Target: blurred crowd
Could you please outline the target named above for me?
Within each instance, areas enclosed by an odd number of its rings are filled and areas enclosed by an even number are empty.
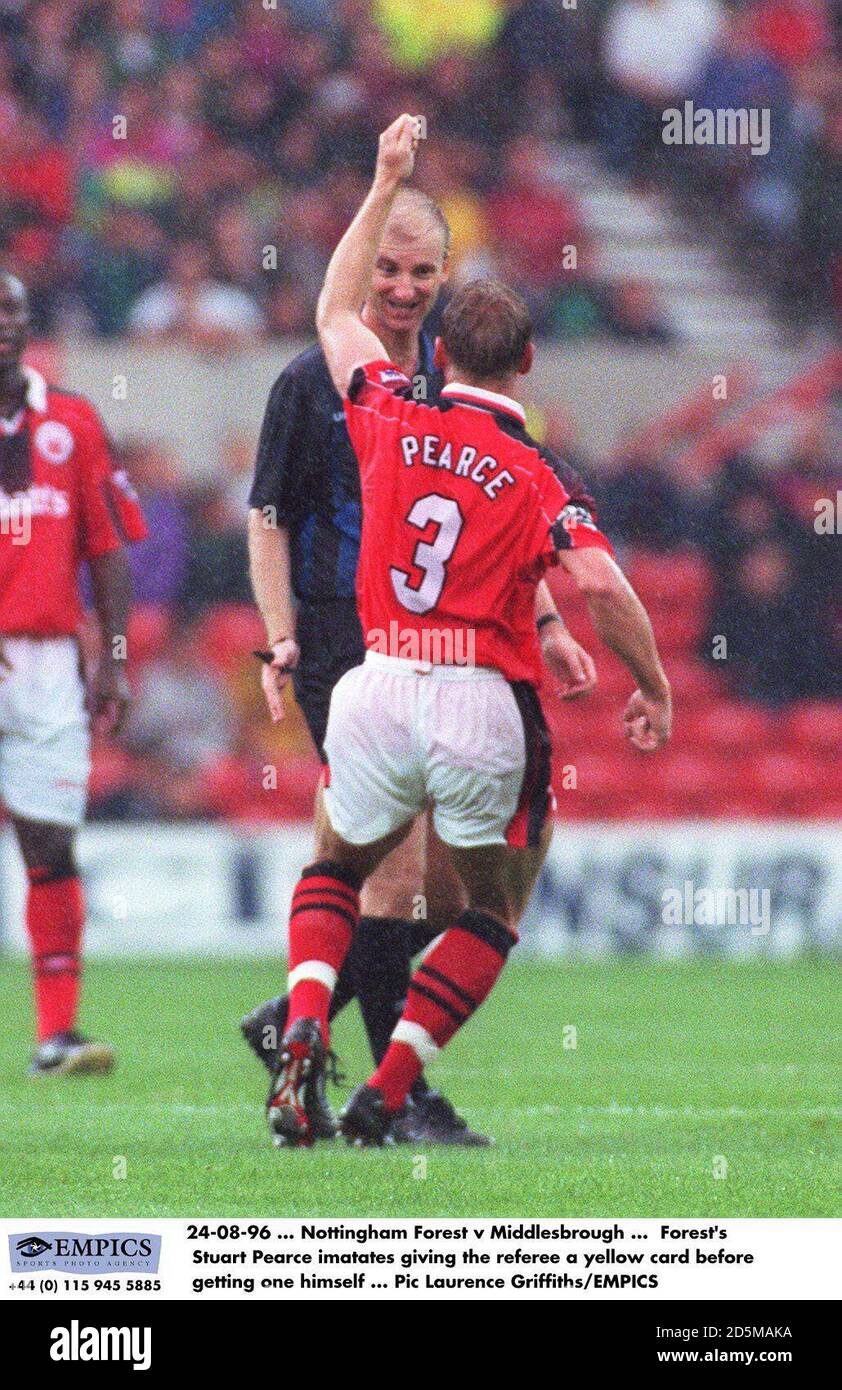
[[[673,332],[646,282],[605,281],[595,272],[594,235],[557,161],[568,140],[588,142],[627,180],[671,182],[696,213],[728,207],[717,233],[729,231],[771,276],[787,304],[820,314],[838,300],[840,73],[828,0],[753,0],[730,11],[715,0],[599,0],[575,6],[561,0],[164,0],[0,0],[0,256],[32,286],[38,332],[182,338],[209,349],[312,331],[313,308],[327,258],[362,195],[379,128],[402,108],[426,113],[429,131],[418,179],[443,205],[453,227],[455,279],[495,270],[527,294],[541,334],[558,338],[604,336],[667,343]],[[699,103],[766,104],[772,107],[772,149],[763,159],[743,149],[678,148],[661,143],[657,111],[687,98]]]
[[[840,6],[825,0],[587,0],[186,0],[0,0],[0,261],[30,286],[38,335],[177,340],[220,353],[284,336],[312,337],[314,305],[330,253],[363,195],[379,129],[401,109],[426,113],[428,132],[417,180],[440,202],[452,227],[453,282],[496,272],[527,297],[540,335],[669,345],[675,333],[646,280],[605,279],[599,272],[598,238],[576,196],[562,155],[573,141],[588,147],[627,187],[669,198],[762,279],[780,313],[798,325],[839,315],[842,300],[839,229],[842,87],[837,49]],[[816,500],[841,496],[837,405],[833,403],[783,457],[752,448],[727,450],[702,474],[678,467],[670,452],[632,438],[610,459],[591,458],[551,412],[538,431],[585,472],[622,559],[654,555],[658,622],[675,627],[675,666],[691,696],[748,700],[771,711],[842,696],[839,536],[815,529]],[[124,742],[97,750],[92,812],[105,817],[308,816],[318,768],[299,712],[272,728],[265,714],[250,648],[262,640],[248,585],[243,523],[252,458],[251,442],[234,441],[206,487],[190,486],[178,458],[142,440],[122,440],[119,455],[140,492],[151,535],[131,552],[137,603],[132,635],[135,704]],[[686,100],[707,108],[761,106],[771,112],[770,153],[757,158],[745,147],[666,146],[659,113]],[[686,554],[705,561],[689,613],[670,603],[671,575]]]
[[[842,239],[839,232],[842,201],[842,68],[839,51],[841,6],[828,0],[757,0],[725,6],[714,0],[621,0],[610,7],[602,40],[602,62],[608,90],[596,116],[597,136],[613,169],[646,187],[650,182],[670,191],[687,216],[728,246],[769,290],[779,312],[794,324],[815,317],[837,322],[842,315]],[[688,100],[696,111],[752,111],[768,113],[768,150],[755,154],[748,145],[663,144],[661,112],[668,107],[682,109]]]
[[[668,453],[631,437],[610,460],[589,457],[569,438],[563,416],[538,419],[537,429],[583,471],[597,498],[602,523],[635,583],[641,580],[676,691],[681,726],[697,698],[715,713],[716,701],[745,701],[778,717],[799,704],[824,702],[842,734],[842,599],[842,569],[838,533],[842,520],[842,465],[830,442],[838,435],[839,400],[831,400],[810,419],[791,448],[778,458],[758,447],[724,454],[708,474],[689,474]],[[129,550],[137,605],[130,635],[135,700],[123,743],[99,749],[93,788],[93,815],[109,819],[307,816],[319,770],[303,718],[291,699],[284,723],[272,726],[264,708],[253,650],[264,638],[249,590],[243,521],[251,455],[244,442],[235,440],[219,463],[216,483],[190,489],[177,459],[157,446],[129,440],[119,448],[117,462],[130,471],[149,523],[149,538]],[[601,701],[607,700],[597,742],[616,738],[617,700],[629,681],[619,671],[617,684],[600,648]],[[816,526],[817,503],[835,504],[835,530]],[[691,557],[696,577],[690,590],[681,583]],[[579,635],[593,647],[593,635],[585,622]],[[562,608],[574,595],[558,594]],[[716,815],[716,797],[705,811]]]

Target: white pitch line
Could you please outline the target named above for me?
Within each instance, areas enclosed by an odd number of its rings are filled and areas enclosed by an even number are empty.
[[[791,1117],[823,1119],[827,1118],[842,1119],[842,1108],[825,1106],[809,1107],[721,1107],[715,1108],[644,1106],[620,1106],[546,1105],[530,1107],[504,1107],[486,1108],[470,1107],[472,1114],[481,1115],[516,1113],[534,1115],[588,1115],[608,1117],[620,1117],[639,1116],[645,1118],[747,1119],[758,1118],[787,1118]]]
[[[637,1117],[659,1119],[748,1119],[763,1118],[842,1119],[842,1107],[823,1106],[809,1107],[680,1107],[616,1105],[603,1106],[565,1105],[480,1107],[468,1104],[472,1115],[590,1116],[612,1118]],[[158,1113],[196,1118],[235,1113],[260,1113],[263,1107],[261,1101],[233,1101],[225,1104],[199,1105],[161,1102],[138,1104],[135,1108],[126,1103],[105,1102],[92,1107],[93,1114],[112,1112],[138,1114]],[[55,1103],[51,1097],[50,1112],[76,1114],[76,1104]],[[0,1100],[0,1113],[7,1112],[21,1113],[21,1105]]]

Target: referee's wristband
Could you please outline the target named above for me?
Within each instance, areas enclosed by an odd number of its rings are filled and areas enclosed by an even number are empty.
[[[563,620],[558,612],[553,611],[541,615],[536,621],[536,627],[539,632],[546,626],[552,623],[557,622],[564,626]]]

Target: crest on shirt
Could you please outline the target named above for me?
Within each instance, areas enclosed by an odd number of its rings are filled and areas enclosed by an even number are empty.
[[[558,518],[556,524],[561,523],[565,530],[571,531],[581,526],[594,530],[598,529],[589,510],[580,504],[568,503],[563,509]]]
[[[384,370],[380,370],[379,374],[381,383],[385,385],[393,384],[399,382],[405,385],[410,385],[409,380],[401,370],[393,368],[388,368]]]
[[[40,455],[54,465],[65,464],[74,450],[74,437],[70,429],[61,422],[49,420],[42,423],[35,432],[33,442]]]

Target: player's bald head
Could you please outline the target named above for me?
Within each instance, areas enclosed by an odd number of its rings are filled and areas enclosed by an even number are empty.
[[[0,368],[5,374],[10,369],[17,369],[28,337],[30,316],[28,294],[25,286],[19,278],[9,271],[0,271]]]
[[[450,243],[450,228],[441,208],[422,190],[410,187],[400,188],[395,198],[384,229],[383,244],[405,245],[429,240],[432,236],[438,244],[440,261],[444,264],[448,255]]]

